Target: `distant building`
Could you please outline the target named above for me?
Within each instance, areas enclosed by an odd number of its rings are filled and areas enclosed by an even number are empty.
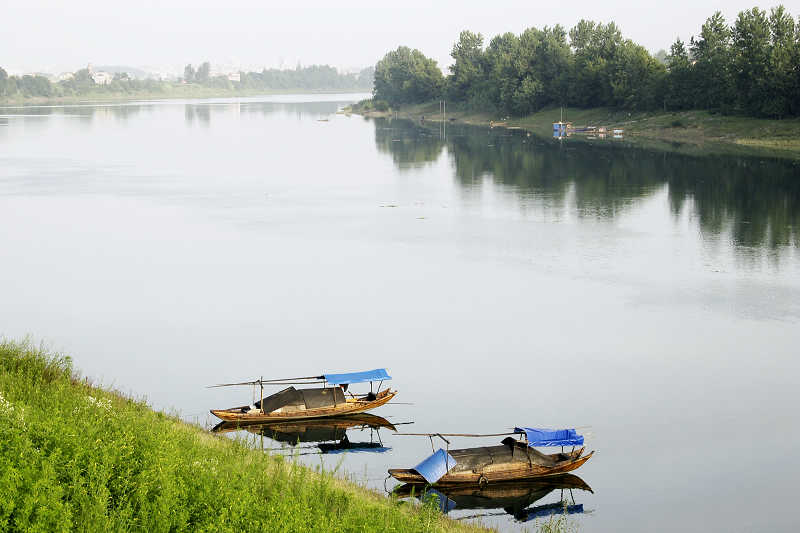
[[[239,82],[241,81],[240,77],[240,73],[239,69],[232,66],[226,65],[211,65],[209,75],[211,78],[220,77],[224,77],[230,81]]]
[[[74,73],[70,72],[64,72],[59,74],[55,77],[57,81],[66,81],[74,78]]]
[[[103,85],[110,84],[113,79],[113,74],[108,72],[100,71],[94,71],[93,67],[90,62],[87,67],[88,72],[95,84],[99,85]]]
[[[98,85],[105,85],[110,83],[113,79],[113,75],[110,73],[102,71],[98,71],[100,72],[95,72],[91,74],[93,81]]]

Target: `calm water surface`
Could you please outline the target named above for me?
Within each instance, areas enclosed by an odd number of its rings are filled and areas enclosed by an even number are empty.
[[[569,518],[583,531],[688,530],[789,531],[798,526],[793,496],[800,471],[796,392],[800,379],[800,168],[787,162],[726,157],[700,158],[649,152],[610,142],[559,144],[508,131],[449,127],[446,133],[401,121],[374,121],[334,114],[343,103],[361,97],[343,95],[0,109],[0,334],[17,339],[28,334],[74,356],[77,367],[104,384],[147,398],[153,406],[211,427],[210,409],[251,401],[250,390],[203,388],[217,382],[388,367],[401,403],[376,410],[404,431],[497,432],[519,425],[582,427],[596,456],[575,473],[595,492],[572,491],[584,511]],[[380,451],[321,455],[313,443],[303,443],[301,460],[344,470],[382,490],[387,467],[411,467],[431,451],[428,439],[395,436],[381,428]],[[511,531],[526,527],[501,509],[454,508],[452,517],[483,516],[483,522]],[[379,438],[367,429],[347,431],[351,442]],[[493,443],[497,440],[454,439],[453,448]],[[561,490],[555,489],[530,506],[559,502]]]

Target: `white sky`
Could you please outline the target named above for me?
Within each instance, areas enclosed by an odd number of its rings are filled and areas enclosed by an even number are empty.
[[[739,11],[756,6],[766,10],[779,3],[750,0],[679,0],[652,2],[628,0],[574,0],[563,2],[500,0],[423,1],[411,0],[383,4],[379,1],[296,1],[288,3],[265,0],[212,1],[206,0],[145,1],[90,1],[0,0],[0,65],[11,72],[76,70],[91,62],[96,65],[109,64],[177,70],[187,62],[198,63],[205,60],[248,68],[325,64],[346,68],[373,65],[385,52],[402,44],[418,48],[444,66],[450,63],[449,51],[462,28],[482,33],[487,39],[506,30],[518,33],[528,27],[561,24],[568,29],[582,18],[606,22],[614,20],[626,36],[652,50],[667,49],[678,35],[686,42],[715,10],[720,10],[731,23]],[[782,2],[793,16],[800,16],[800,0]]]

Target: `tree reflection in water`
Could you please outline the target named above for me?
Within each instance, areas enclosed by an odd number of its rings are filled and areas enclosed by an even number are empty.
[[[550,204],[567,203],[579,218],[614,218],[666,187],[671,212],[678,218],[688,211],[698,223],[701,234],[707,238],[716,238],[728,231],[733,245],[741,247],[756,247],[770,251],[800,246],[800,165],[792,160],[728,155],[691,155],[646,149],[612,141],[586,142],[571,139],[565,143],[526,135],[523,131],[450,125],[446,139],[438,133],[408,120],[375,120],[375,141],[379,151],[389,154],[400,169],[436,162],[446,149],[454,164],[456,180],[465,187],[479,186],[488,176],[494,184],[512,188],[521,197],[546,197]]]

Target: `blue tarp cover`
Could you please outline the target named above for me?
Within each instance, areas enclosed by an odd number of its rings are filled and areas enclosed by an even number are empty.
[[[367,371],[350,373],[330,374],[324,374],[324,378],[328,383],[333,385],[359,383],[365,382],[387,380],[392,379],[384,368]]]
[[[526,433],[529,446],[555,446],[578,445],[583,445],[584,439],[583,435],[578,435],[575,429],[547,429],[523,427],[515,427],[515,433]]]
[[[413,468],[423,476],[428,483],[432,484],[436,482],[457,464],[451,455],[441,448]]]

